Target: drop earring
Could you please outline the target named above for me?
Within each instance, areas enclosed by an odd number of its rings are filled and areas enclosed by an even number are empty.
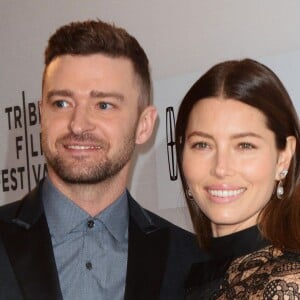
[[[194,198],[189,188],[187,186],[186,191],[186,193],[188,200],[193,201],[194,201]]]
[[[288,171],[286,170],[282,170],[279,174],[279,179],[280,177],[277,187],[276,194],[278,199],[282,199],[284,194],[284,187],[283,182],[285,178],[288,173]]]

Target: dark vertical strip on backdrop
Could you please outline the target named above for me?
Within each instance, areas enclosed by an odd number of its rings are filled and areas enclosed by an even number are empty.
[[[22,92],[23,106],[24,124],[25,137],[26,153],[26,157],[27,173],[28,191],[31,191],[30,171],[29,164],[29,158],[28,141],[27,123],[26,109],[25,100],[25,93],[23,90]]]
[[[175,120],[174,111],[173,107],[167,107],[166,110],[166,128],[167,144],[167,148],[168,162],[169,170],[170,180],[173,181],[177,180],[178,172],[176,156],[175,139]]]

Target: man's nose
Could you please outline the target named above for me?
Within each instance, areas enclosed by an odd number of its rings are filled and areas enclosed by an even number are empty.
[[[87,107],[82,106],[79,106],[75,107],[70,120],[69,128],[74,134],[79,135],[86,132],[93,130],[95,126],[92,121],[92,119],[89,112]]]

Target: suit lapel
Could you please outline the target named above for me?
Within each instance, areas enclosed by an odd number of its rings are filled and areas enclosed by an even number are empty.
[[[49,232],[45,216],[43,212],[42,203],[37,190],[35,190],[24,199],[22,206],[16,217],[12,219],[9,223],[4,224],[2,234],[4,247],[6,248],[12,267],[25,299],[30,299],[57,300],[62,299],[53,251]]]
[[[127,274],[125,296],[125,300],[132,300],[141,299],[145,300],[150,299],[159,299],[160,292],[166,265],[169,242],[169,228],[161,228],[153,224],[148,214],[129,196],[129,209],[130,213],[129,226],[129,234],[128,257]]]

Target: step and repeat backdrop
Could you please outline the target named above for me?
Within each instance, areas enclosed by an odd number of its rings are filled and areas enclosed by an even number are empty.
[[[40,125],[40,117],[38,107],[41,91],[41,79],[43,68],[43,52],[48,38],[57,26],[42,26],[41,29],[34,27],[28,20],[17,19],[14,26],[10,20],[10,27],[1,26],[0,31],[1,42],[0,71],[0,205],[6,204],[19,199],[34,187],[47,173],[46,167],[41,146]],[[159,118],[152,140],[146,145],[137,148],[131,176],[128,187],[137,201],[147,208],[183,227],[192,230],[187,210],[184,201],[178,174],[174,141],[174,124],[176,117],[178,105],[188,89],[192,84],[206,69],[199,68],[196,72],[158,80],[154,80],[154,105],[158,108]],[[254,58],[266,64],[278,74],[292,97],[298,112],[300,111],[300,51],[273,56]],[[2,10],[2,17],[6,17]],[[20,17],[22,12],[17,12]]]

